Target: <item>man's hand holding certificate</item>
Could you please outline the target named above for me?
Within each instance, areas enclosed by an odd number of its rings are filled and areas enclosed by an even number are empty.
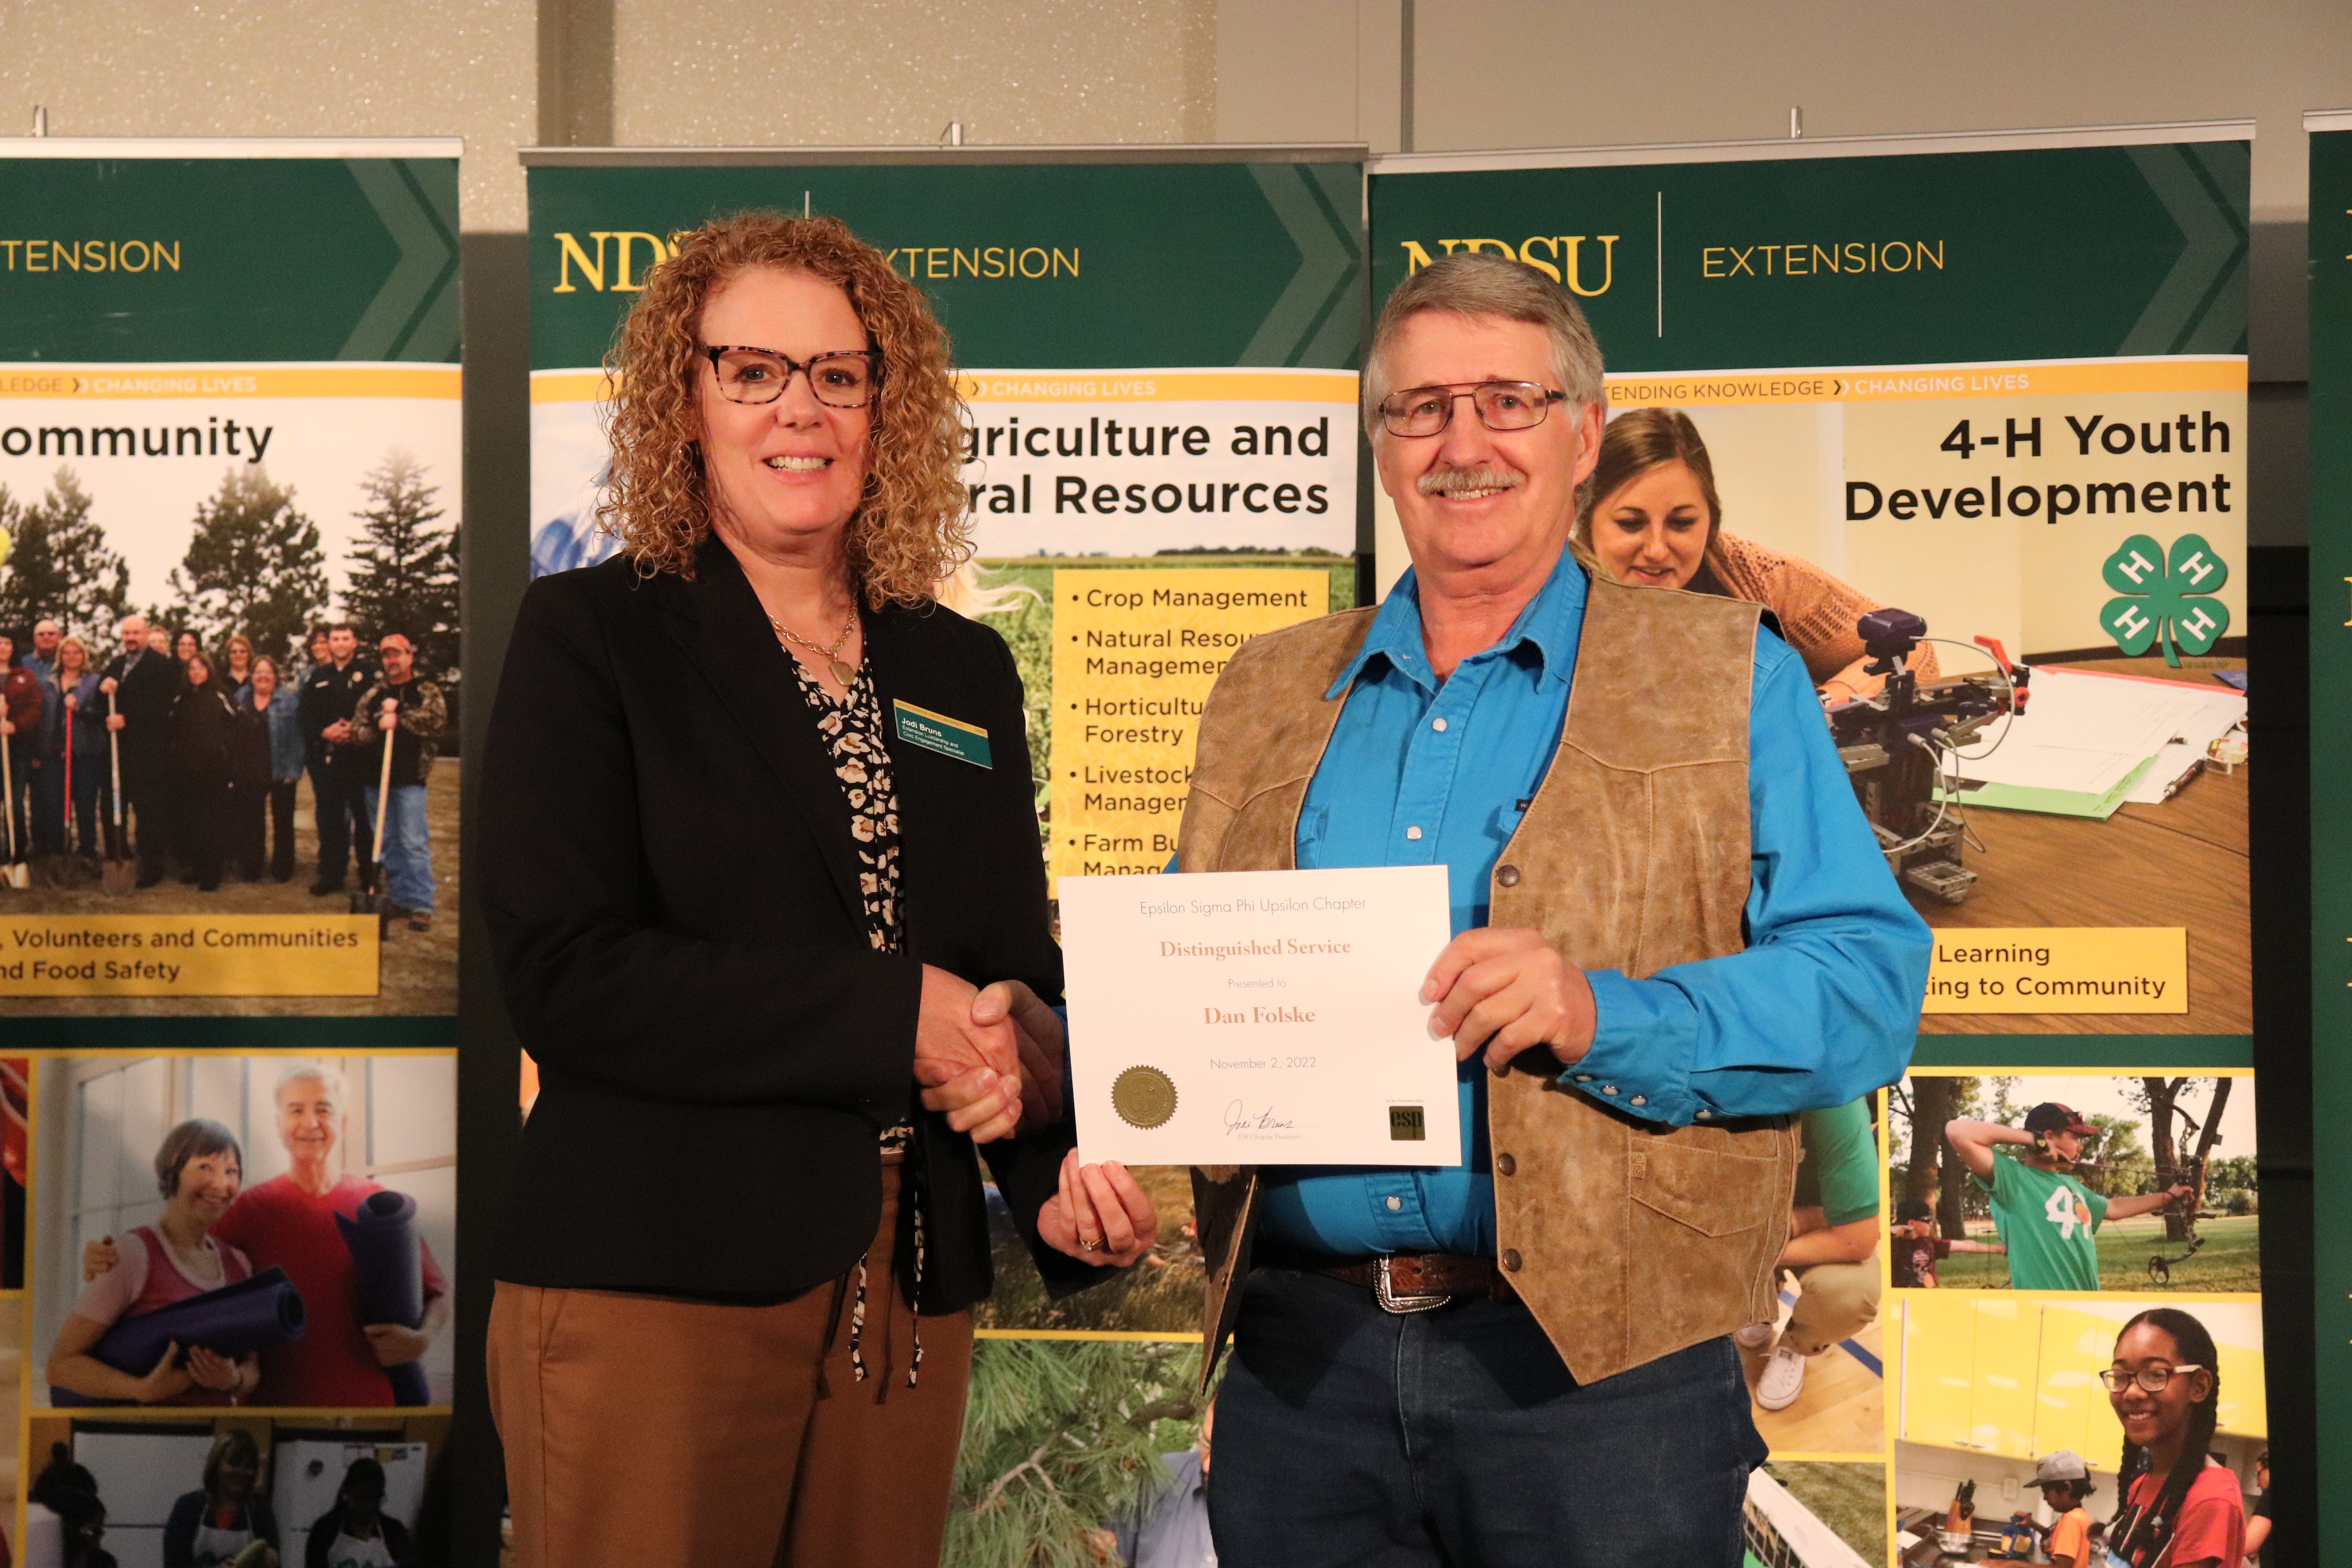
[[[1422,985],[1449,937],[1446,869],[1435,867],[1217,873],[1152,879],[1064,877],[1060,889],[1075,1097],[1083,1159],[1143,1164],[1454,1165],[1462,1159],[1454,1043],[1433,1037]]]

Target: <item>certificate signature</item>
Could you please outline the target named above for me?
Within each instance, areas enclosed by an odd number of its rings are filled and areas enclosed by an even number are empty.
[[[1227,1132],[1235,1134],[1291,1129],[1296,1125],[1293,1121],[1278,1117],[1272,1108],[1254,1112],[1246,1109],[1244,1100],[1235,1098],[1225,1109],[1223,1124]]]

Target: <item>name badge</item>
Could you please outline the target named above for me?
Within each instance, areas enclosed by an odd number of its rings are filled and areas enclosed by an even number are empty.
[[[992,767],[988,731],[983,728],[894,699],[893,703],[896,731],[900,739],[913,744],[982,768]]]

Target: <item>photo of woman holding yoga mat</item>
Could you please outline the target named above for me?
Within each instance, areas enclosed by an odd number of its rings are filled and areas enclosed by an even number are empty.
[[[454,1058],[443,1051],[319,1059],[294,1057],[47,1058],[36,1061],[37,1221],[32,1293],[36,1343],[51,1359],[47,1404],[208,1402],[289,1407],[425,1406],[448,1402],[448,1281],[436,1258],[452,1251],[455,1205]],[[131,1183],[132,1159],[153,1167],[148,1184]]]
[[[145,1359],[106,1349],[109,1331],[166,1308],[220,1293],[252,1278],[255,1270],[247,1254],[208,1234],[227,1212],[242,1185],[242,1153],[227,1127],[198,1117],[173,1127],[153,1156],[153,1171],[165,1207],[157,1221],[131,1229],[111,1268],[87,1285],[50,1349],[47,1371],[51,1386],[91,1403],[235,1405],[251,1395],[259,1380],[258,1357],[251,1350],[232,1358],[194,1339],[166,1338],[152,1364],[136,1371],[114,1363]]]

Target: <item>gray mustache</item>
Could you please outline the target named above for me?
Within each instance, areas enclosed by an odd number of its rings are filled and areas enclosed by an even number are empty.
[[[1471,490],[1517,488],[1525,482],[1522,475],[1487,464],[1482,464],[1468,469],[1444,469],[1424,474],[1417,482],[1417,489],[1423,495],[1446,495]]]

